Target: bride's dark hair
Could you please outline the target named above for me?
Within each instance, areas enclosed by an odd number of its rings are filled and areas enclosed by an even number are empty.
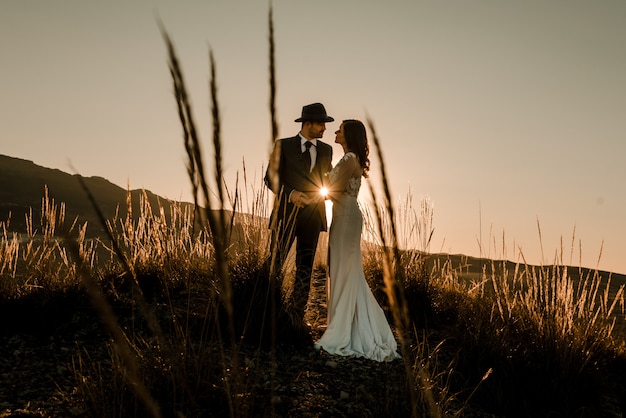
[[[363,177],[367,178],[370,166],[370,162],[368,157],[369,153],[369,149],[365,125],[361,121],[354,119],[348,119],[343,121],[344,135],[348,150],[353,152],[357,155],[360,164],[363,170]]]

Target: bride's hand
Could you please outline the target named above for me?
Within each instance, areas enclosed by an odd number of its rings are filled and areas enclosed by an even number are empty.
[[[318,203],[326,199],[326,196],[320,193],[307,193],[298,191],[294,191],[291,197],[291,200],[294,205],[300,208],[302,208],[309,205]]]
[[[318,204],[319,203],[325,201],[327,198],[326,194],[318,193],[320,192],[316,192],[314,193],[308,193],[304,194],[304,196],[302,200],[304,205]]]

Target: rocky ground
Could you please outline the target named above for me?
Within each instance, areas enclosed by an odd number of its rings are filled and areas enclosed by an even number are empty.
[[[240,415],[291,417],[360,417],[407,416],[410,409],[404,362],[400,360],[388,363],[379,363],[368,360],[331,356],[312,347],[286,344],[276,348],[275,355],[249,346],[242,346],[238,354],[248,376],[254,376],[246,384],[246,392],[252,404],[263,405],[262,413],[253,408]],[[89,407],[80,396],[74,371],[79,354],[89,353],[88,361],[94,364],[105,364],[110,361],[109,338],[89,304],[85,302],[77,304],[62,303],[43,314],[34,316],[36,322],[26,326],[14,325],[11,332],[3,328],[0,333],[0,418],[31,417],[90,417]],[[318,278],[315,282],[306,319],[312,326],[310,332],[313,341],[324,331],[325,316],[325,300],[324,279]],[[478,417],[495,417],[469,405],[456,405],[449,399],[446,408],[449,416]],[[620,417],[623,403],[614,397],[606,400],[605,416]],[[430,330],[426,335],[429,347],[435,347],[447,338],[445,333]],[[439,361],[445,364],[454,356],[453,350],[447,353],[445,343],[439,354]],[[197,411],[188,417],[217,416],[207,409]],[[50,313],[63,312],[56,321],[49,321]],[[3,325],[11,324],[0,308],[0,316],[4,314]]]
[[[265,377],[258,380],[252,391],[259,397],[270,397],[276,416],[328,417],[355,416],[379,416],[373,405],[384,411],[384,404],[380,404],[391,391],[403,391],[403,365],[401,361],[385,364],[381,364],[365,360],[332,357],[311,349],[279,350],[275,377],[270,376],[271,360],[269,356],[259,359],[253,351],[240,353],[248,368],[268,370]],[[54,336],[45,338],[23,335],[4,337],[1,342],[0,377],[2,381],[0,388],[0,417],[87,417],[88,411],[83,401],[76,396],[75,388],[76,384],[72,371],[72,362],[77,350],[89,346],[91,361],[105,361],[108,354],[103,340],[87,343],[78,335]]]
[[[253,397],[270,400],[272,416],[324,417],[375,417],[388,410],[387,399],[403,399],[406,392],[406,384],[403,361],[380,363],[368,360],[331,356],[312,347],[287,346],[277,347],[275,358],[254,348],[243,346],[239,354],[247,369],[256,377],[247,388]],[[0,335],[0,418],[17,417],[85,417],[89,415],[87,406],[77,393],[74,367],[78,354],[88,352],[90,362],[107,362],[109,358],[108,344],[109,338],[88,304],[75,309],[63,323],[40,327],[34,332],[22,329]],[[323,331],[325,304],[324,281],[320,279],[315,282],[315,290],[311,298],[307,319],[312,324],[311,339],[319,337]]]

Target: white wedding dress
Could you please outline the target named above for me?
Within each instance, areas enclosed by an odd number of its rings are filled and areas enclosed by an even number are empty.
[[[361,175],[353,174],[361,171],[356,153],[348,152],[329,173],[329,184],[330,196],[333,204],[331,225],[329,235],[327,294],[327,328],[322,336],[315,344],[315,349],[323,349],[331,354],[345,356],[362,357],[378,361],[390,361],[401,356],[397,352],[397,344],[383,311],[374,297],[364,276],[361,254],[361,232],[363,221],[357,198],[361,183]]]

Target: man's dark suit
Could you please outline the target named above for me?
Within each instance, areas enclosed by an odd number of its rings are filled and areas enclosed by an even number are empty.
[[[295,237],[296,243],[296,274],[292,296],[293,304],[296,312],[303,315],[308,297],[313,264],[320,231],[327,231],[326,207],[323,199],[317,199],[314,204],[299,208],[289,201],[290,194],[294,191],[303,192],[310,196],[318,195],[322,186],[326,184],[326,176],[332,167],[332,146],[317,140],[315,165],[310,172],[305,156],[302,152],[300,135],[276,141],[272,159],[265,176],[265,183],[276,195],[276,201],[271,215],[270,226],[273,230],[272,241],[272,250],[275,256],[272,271],[275,276],[281,268]],[[277,181],[272,181],[272,171],[277,173]]]

